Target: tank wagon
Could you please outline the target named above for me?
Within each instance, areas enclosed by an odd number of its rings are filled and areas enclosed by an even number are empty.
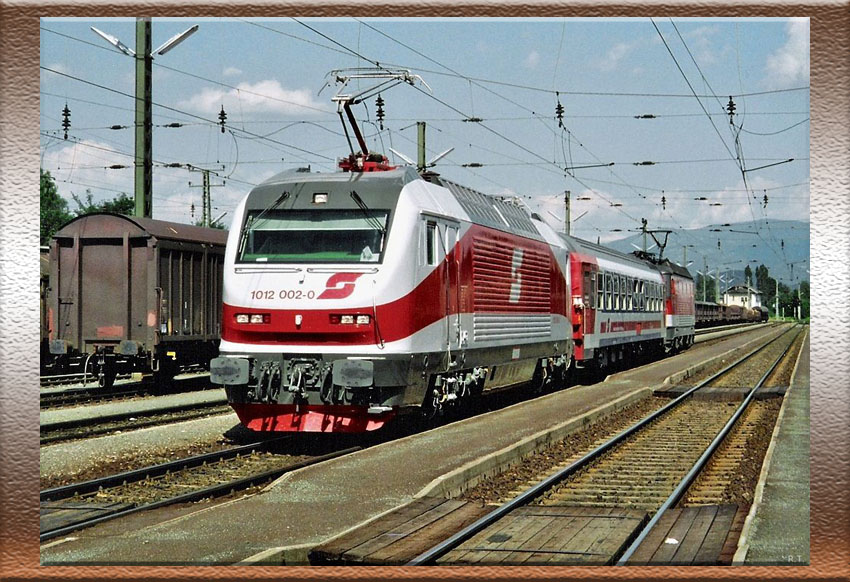
[[[221,356],[211,363],[211,379],[227,387],[228,398],[244,425],[254,430],[359,432],[377,429],[399,414],[414,411],[437,412],[477,394],[528,383],[541,387],[562,380],[573,356],[567,298],[569,286],[568,249],[550,227],[532,219],[520,208],[434,176],[429,182],[409,167],[369,171],[368,164],[363,171],[334,173],[284,172],[255,188],[237,207],[225,258]]]
[[[160,380],[169,381],[182,366],[206,365],[216,355],[221,326],[222,281],[226,231],[144,218],[105,213],[97,213],[74,218],[55,234],[50,246],[50,284],[47,300],[49,354],[41,369],[53,374],[86,373],[95,375],[101,385],[110,385],[117,373],[137,372],[152,373]]]

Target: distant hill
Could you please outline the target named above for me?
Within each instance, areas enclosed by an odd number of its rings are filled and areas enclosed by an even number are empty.
[[[772,276],[786,283],[790,282],[790,270],[788,263],[807,260],[794,265],[794,279],[809,281],[810,226],[808,222],[798,221],[772,221],[761,220],[754,222],[718,225],[670,233],[664,256],[680,264],[683,259],[683,245],[696,245],[687,249],[687,260],[694,262],[688,269],[696,276],[696,270],[703,271],[703,255],[707,261],[709,270],[728,270],[733,284],[743,283],[743,268],[749,263],[753,271],[760,264],[764,264]],[[638,233],[626,238],[611,242],[606,245],[623,252],[631,252],[642,245],[642,235]],[[652,238],[647,236],[648,246],[653,246]],[[651,248],[651,252],[658,253],[658,248]],[[718,251],[718,239],[722,245]],[[784,240],[784,253],[782,246]]]

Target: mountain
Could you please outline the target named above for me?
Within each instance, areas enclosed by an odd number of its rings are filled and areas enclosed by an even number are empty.
[[[770,275],[787,284],[791,282],[791,262],[793,266],[793,279],[809,281],[810,226],[808,222],[798,221],[778,221],[759,220],[754,222],[713,225],[700,228],[673,232],[669,235],[663,256],[681,264],[686,251],[690,271],[695,277],[697,270],[703,272],[705,259],[710,272],[720,267],[722,273],[728,271],[733,284],[743,283],[743,271],[748,263],[753,270],[762,263],[768,268]],[[637,233],[628,237],[607,243],[607,246],[623,252],[630,252],[642,247],[643,234]],[[647,245],[652,253],[658,253],[658,248],[653,248],[653,238],[647,234]],[[695,245],[685,249],[682,245]],[[663,242],[662,234],[656,236]]]

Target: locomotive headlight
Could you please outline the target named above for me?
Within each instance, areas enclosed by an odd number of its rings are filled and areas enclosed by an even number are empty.
[[[326,204],[328,201],[328,193],[313,193],[313,204]]]
[[[235,318],[236,322],[236,323],[245,324],[249,323],[250,319],[248,314],[236,314]]]
[[[369,324],[370,320],[370,316],[368,315],[357,315],[356,320],[356,324],[361,325],[365,325]]]
[[[263,323],[263,315],[261,314],[251,314],[250,319],[250,323],[255,324],[259,324]]]
[[[343,324],[354,324],[355,320],[355,316],[353,315],[341,315],[340,319],[340,323]]]

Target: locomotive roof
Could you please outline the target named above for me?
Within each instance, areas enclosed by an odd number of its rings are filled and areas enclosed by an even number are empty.
[[[694,279],[687,268],[671,261],[668,259],[663,259],[655,263],[662,272],[671,272],[679,276],[690,279]]]
[[[221,246],[226,244],[228,234],[226,230],[209,228],[142,217],[129,216],[113,213],[92,213],[77,217],[68,222],[54,234],[54,238],[79,236],[86,237],[122,236],[128,226],[135,226],[144,234],[162,240],[167,240],[197,242]],[[97,227],[92,229],[89,224]]]
[[[344,197],[348,197],[349,191],[358,189],[358,185],[368,186],[370,193],[381,195],[397,194],[405,184],[422,178],[412,167],[400,167],[392,170],[372,172],[312,172],[306,168],[288,170],[275,175],[253,188],[246,199],[246,207],[251,208],[265,208],[274,202],[280,195],[287,185],[302,185],[307,188],[319,188],[327,193],[336,190],[344,192]],[[284,186],[283,190],[279,186]]]
[[[565,241],[567,246],[571,251],[585,253],[604,257],[610,259],[619,261],[646,268],[652,268],[656,266],[653,264],[641,259],[630,253],[624,253],[602,245],[574,237],[559,233],[560,238]]]

